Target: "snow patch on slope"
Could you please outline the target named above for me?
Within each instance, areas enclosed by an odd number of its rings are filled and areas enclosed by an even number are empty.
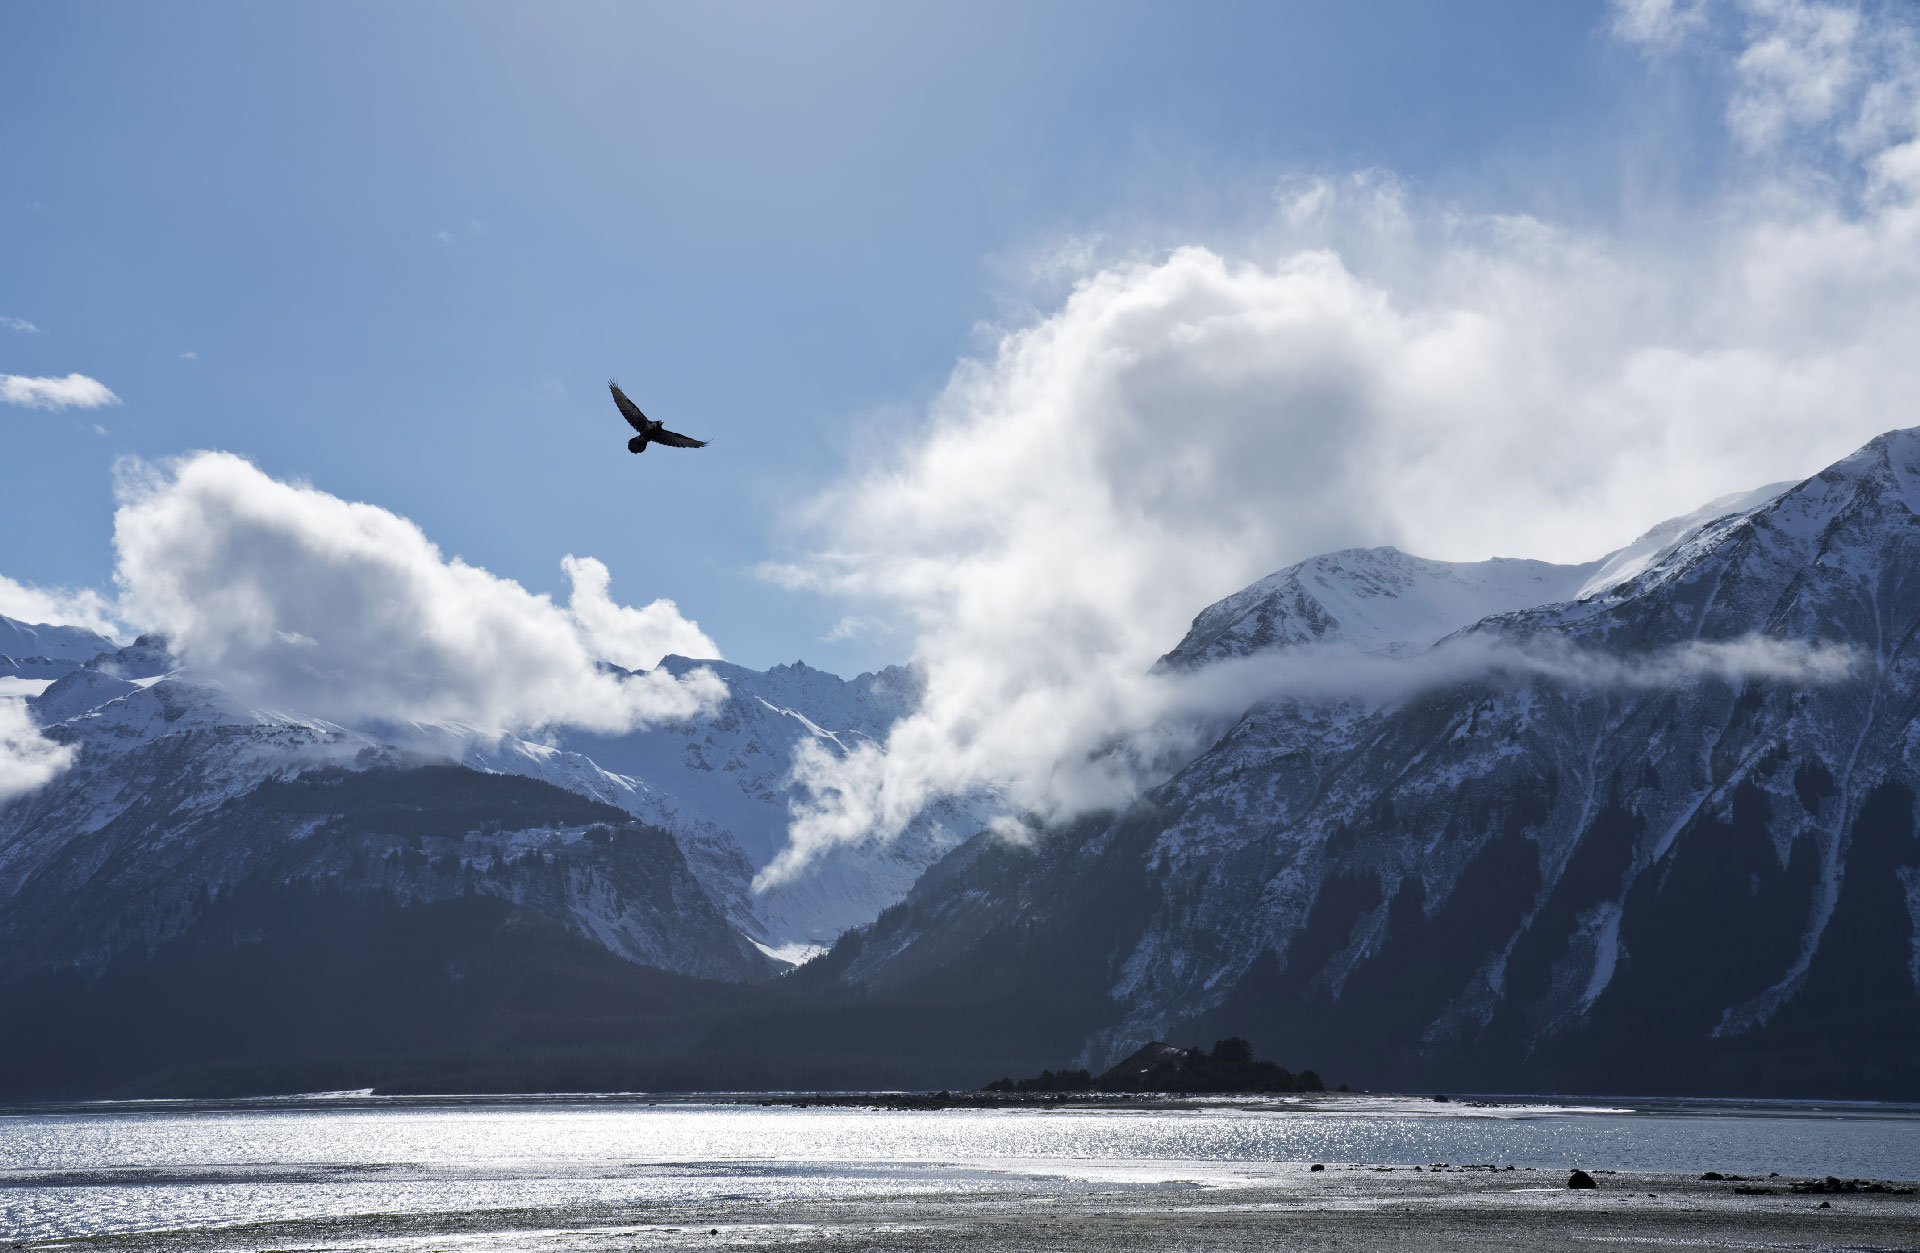
[[[1569,599],[1601,567],[1599,561],[1574,566],[1503,557],[1481,562],[1443,562],[1414,557],[1391,547],[1343,550],[1318,556],[1282,570],[1205,609],[1195,620],[1185,639],[1160,661],[1163,668],[1188,669],[1273,648],[1338,644],[1377,656],[1410,656],[1451,633],[1495,614]]]
[[[1722,496],[1690,513],[1661,522],[1628,545],[1606,556],[1589,579],[1571,597],[1584,602],[1612,591],[1669,560],[1679,550],[1700,540],[1707,531],[1719,533],[1774,501],[1796,485],[1792,482],[1779,482],[1750,491]]]

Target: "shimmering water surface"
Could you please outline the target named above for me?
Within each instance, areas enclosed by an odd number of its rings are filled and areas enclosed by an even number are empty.
[[[121,1104],[0,1116],[0,1237],[26,1238],[203,1227],[267,1219],[313,1219],[543,1207],[692,1206],[752,1200],[838,1200],[933,1193],[1046,1192],[1209,1186],[1299,1178],[1298,1163],[1465,1164],[1730,1172],[1907,1179],[1920,1175],[1920,1107],[1691,1106],[1626,1102],[1614,1108],[1382,1099],[1150,1109],[1011,1109],[916,1112],[645,1099],[387,1100],[357,1098],[246,1106]]]

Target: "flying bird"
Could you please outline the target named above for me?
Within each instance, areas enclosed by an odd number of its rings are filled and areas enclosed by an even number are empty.
[[[627,442],[630,453],[638,454],[643,452],[649,443],[684,448],[698,448],[706,446],[707,442],[665,429],[662,422],[651,420],[626,396],[615,381],[609,379],[609,387],[613,398],[622,415],[638,434]]]

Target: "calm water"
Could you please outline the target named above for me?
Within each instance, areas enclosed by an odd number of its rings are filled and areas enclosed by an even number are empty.
[[[624,1100],[321,1101],[266,1107],[108,1105],[74,1112],[0,1115],[0,1236],[11,1239],[210,1226],[253,1220],[445,1213],[529,1206],[693,1205],[738,1200],[839,1199],[920,1193],[1186,1187],[1281,1179],[1294,1163],[1486,1163],[1553,1168],[1572,1166],[1911,1179],[1920,1176],[1920,1108],[1876,1106],[1810,1109],[1649,1105],[1603,1110],[1362,1098],[1336,1107],[898,1112]]]

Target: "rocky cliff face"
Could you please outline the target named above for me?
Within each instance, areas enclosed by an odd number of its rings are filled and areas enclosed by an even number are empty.
[[[1029,850],[977,840],[934,868],[908,900],[825,962],[843,982],[895,992],[1073,1003],[1085,1062],[1099,1067],[1146,1040],[1213,1031],[1251,1036],[1267,1055],[1359,1080],[1485,1085],[1905,1091],[1920,1089],[1920,844],[1913,832],[1920,773],[1920,432],[1895,432],[1802,484],[1721,502],[1593,568],[1514,568],[1562,599],[1485,615],[1441,648],[1482,645],[1578,660],[1571,669],[1499,668],[1421,685],[1387,703],[1260,703],[1208,752],[1126,814],[1043,834]],[[1392,553],[1336,554],[1279,575],[1204,613],[1170,661],[1190,666],[1264,647],[1310,647],[1357,619],[1433,621],[1431,587],[1459,586],[1440,570]],[[1846,678],[1814,682],[1790,669],[1722,664],[1768,644],[1845,646],[1857,662]],[[1423,603],[1403,615],[1389,602],[1410,593]],[[1396,635],[1367,626],[1363,648]]]

